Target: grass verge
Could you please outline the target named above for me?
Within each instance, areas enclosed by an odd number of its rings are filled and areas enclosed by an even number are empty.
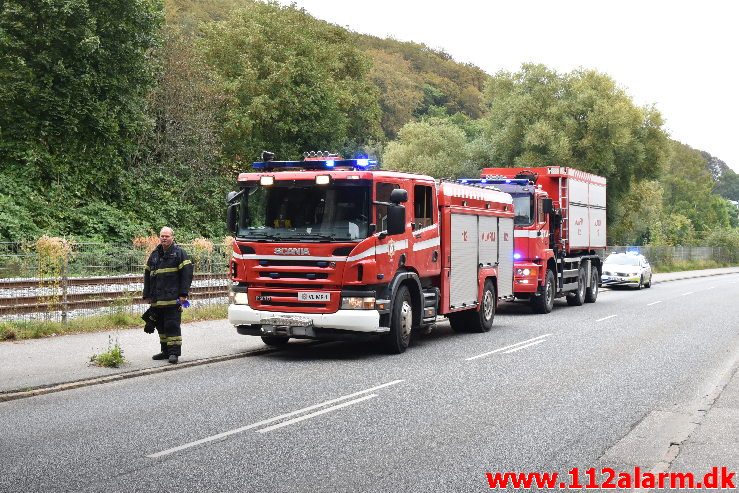
[[[144,323],[139,314],[120,310],[110,314],[74,319],[65,324],[60,322],[42,321],[10,321],[0,322],[0,341],[32,339],[69,334],[105,331],[105,330],[143,327]],[[204,307],[190,308],[183,311],[182,322],[190,322],[222,319],[227,318],[227,305],[214,305]]]
[[[684,271],[698,270],[729,267],[733,267],[737,265],[735,264],[727,262],[718,262],[714,260],[692,260],[688,261],[679,261],[667,263],[663,263],[653,266],[654,272],[661,273],[666,273]]]

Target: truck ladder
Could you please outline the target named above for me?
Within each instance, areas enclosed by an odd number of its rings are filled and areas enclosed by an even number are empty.
[[[568,212],[569,206],[568,199],[566,178],[559,177],[559,187],[560,207],[562,215],[561,235],[561,239],[563,250],[567,252],[568,232]]]

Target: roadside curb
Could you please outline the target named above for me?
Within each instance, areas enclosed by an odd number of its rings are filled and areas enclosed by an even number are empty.
[[[79,380],[46,386],[37,387],[23,390],[13,390],[0,393],[0,402],[8,401],[58,392],[133,378],[204,365],[278,351],[276,348],[264,347],[240,353],[216,356],[171,365],[134,370],[106,376]]]

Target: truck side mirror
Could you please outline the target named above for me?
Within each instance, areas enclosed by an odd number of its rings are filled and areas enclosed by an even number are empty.
[[[398,188],[391,191],[390,198],[390,202],[397,204],[407,202],[408,198],[408,193],[406,190]]]
[[[397,235],[405,232],[406,220],[405,207],[401,205],[392,205],[388,207],[387,224],[387,235]],[[406,196],[407,198],[407,191]]]
[[[546,214],[550,214],[554,212],[553,201],[551,198],[544,198],[543,201],[543,212]]]
[[[232,204],[227,207],[227,212],[226,225],[227,229],[230,233],[234,234],[236,233],[237,213],[239,204]]]

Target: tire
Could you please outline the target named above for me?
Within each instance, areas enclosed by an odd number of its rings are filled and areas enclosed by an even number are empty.
[[[398,290],[394,298],[390,324],[390,333],[385,336],[384,342],[385,349],[392,354],[398,354],[402,353],[406,350],[410,343],[413,321],[413,306],[411,296],[407,287],[403,285]]]
[[[450,323],[452,330],[456,333],[463,333],[470,332],[470,325],[471,323],[468,310],[462,312],[449,314],[447,317]]]
[[[483,289],[482,300],[478,310],[469,313],[470,331],[478,333],[488,332],[492,327],[496,309],[496,303],[497,299],[495,287],[491,279],[486,279]]]
[[[288,342],[290,338],[286,336],[261,336],[262,341],[268,346],[277,347],[284,347]]]
[[[580,306],[584,304],[585,298],[586,286],[587,282],[585,269],[581,267],[578,273],[578,287],[576,291],[572,294],[567,294],[567,302],[569,306]]]
[[[644,281],[643,274],[640,278],[639,284],[638,285],[636,289],[639,290],[641,290],[643,288],[644,284]]]
[[[543,293],[539,296],[532,298],[532,308],[535,313],[545,314],[552,312],[555,294],[555,282],[554,275],[551,270],[547,269],[545,276],[545,283]]]
[[[646,283],[645,283],[644,287],[647,288],[651,288],[651,286],[652,282],[651,284],[652,279],[650,274],[649,281]]]
[[[586,290],[585,297],[585,303],[595,303],[599,292],[599,283],[600,279],[599,276],[599,272],[597,268],[591,265],[591,286]]]

